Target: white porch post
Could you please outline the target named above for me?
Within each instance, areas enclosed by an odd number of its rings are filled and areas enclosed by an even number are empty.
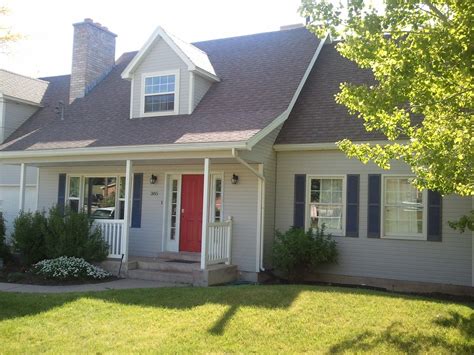
[[[210,172],[210,159],[205,157],[204,164],[204,178],[203,199],[203,203],[202,226],[202,233],[201,256],[201,269],[206,269],[207,249],[207,239],[208,231],[209,215],[208,217],[209,209],[209,194]]]
[[[20,176],[19,195],[19,211],[23,211],[25,206],[25,196],[26,176],[26,164],[22,162],[20,170]]]
[[[124,214],[124,220],[123,231],[124,239],[123,237],[124,245],[124,256],[123,261],[126,262],[128,261],[129,237],[130,226],[131,222],[131,204],[132,190],[133,168],[133,164],[131,160],[127,160],[126,163],[125,189]]]

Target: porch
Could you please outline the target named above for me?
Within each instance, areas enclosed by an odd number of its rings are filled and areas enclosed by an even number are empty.
[[[187,270],[188,274],[199,273],[208,275],[216,270],[231,270],[235,276],[238,268],[240,273],[255,273],[259,271],[262,222],[262,181],[257,177],[259,164],[249,161],[246,166],[233,157],[218,157],[195,159],[146,159],[133,160],[33,163],[28,163],[39,168],[38,210],[47,209],[60,200],[67,206],[88,210],[93,214],[100,210],[112,209],[115,216],[94,219],[93,223],[100,229],[109,247],[108,263],[116,266],[122,264],[122,271],[145,275],[150,271],[171,272],[175,264],[162,260],[164,253],[177,253],[181,257],[187,250],[182,241],[186,235],[186,230],[191,230],[193,235],[199,234],[194,250],[192,270]],[[115,185],[116,193],[113,206],[90,204],[92,192],[97,193],[99,179],[103,192]],[[190,195],[185,190],[185,180],[192,175],[202,177],[201,189],[195,195],[194,203],[184,207],[184,196]],[[189,210],[200,209],[192,225],[186,228],[183,223]],[[143,259],[139,264],[136,258],[153,258],[157,264],[150,270]],[[179,269],[187,269],[185,263],[181,263]],[[141,215],[141,224],[136,217],[137,213]],[[77,187],[74,192],[73,185]]]

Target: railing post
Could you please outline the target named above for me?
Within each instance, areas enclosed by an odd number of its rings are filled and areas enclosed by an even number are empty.
[[[231,258],[232,246],[231,248],[232,242],[232,233],[233,221],[232,216],[230,216],[228,217],[228,221],[227,234],[228,232],[227,239],[227,260],[226,264],[229,265],[231,264]]]
[[[210,172],[210,159],[205,157],[204,164],[204,175],[203,198],[203,203],[202,226],[202,233],[201,256],[201,268],[203,271],[206,267],[208,247],[208,240],[207,242],[208,231],[209,215],[208,217],[209,209],[209,194]]]

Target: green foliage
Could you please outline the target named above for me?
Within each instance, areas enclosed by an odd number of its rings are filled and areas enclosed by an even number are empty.
[[[45,234],[46,246],[46,253],[49,258],[57,258],[61,256],[66,256],[82,258],[88,261],[102,261],[108,256],[108,244],[103,240],[100,229],[93,226],[86,212],[74,212],[67,209],[64,217],[59,208],[53,206],[48,213],[48,227]]]
[[[384,169],[390,169],[390,161],[396,159],[405,161],[416,175],[415,184],[418,188],[436,190],[444,194],[455,193],[467,196],[474,194],[474,181],[473,177],[474,155],[473,121],[474,84],[472,64],[474,29],[474,2],[470,0],[452,1],[407,1],[385,0],[383,11],[372,7],[362,0],[349,0],[346,5],[335,6],[328,0],[302,0],[300,11],[303,16],[310,16],[312,20],[308,28],[321,37],[329,32],[334,37],[343,39],[337,46],[338,51],[345,57],[355,62],[362,68],[370,68],[376,80],[373,85],[358,85],[343,83],[335,100],[363,120],[367,131],[378,131],[384,134],[389,141],[387,145],[369,144],[356,144],[347,139],[338,142],[338,146],[350,157],[356,157],[364,163],[372,161]]]
[[[450,227],[456,230],[460,230],[460,233],[464,233],[466,229],[470,231],[474,231],[474,210],[471,210],[470,215],[466,215],[461,217],[459,220],[455,221],[449,221],[448,223]]]
[[[306,232],[302,229],[293,227],[284,233],[277,232],[273,248],[273,261],[276,269],[283,272],[291,280],[302,280],[307,273],[315,270],[319,265],[329,263],[336,263],[338,252],[337,254],[336,242],[332,239],[331,235],[325,235],[324,225],[321,229],[309,230]]]
[[[75,212],[67,210],[64,216],[58,207],[54,207],[49,210],[47,217],[44,213],[37,212],[33,213],[29,212],[21,212],[14,222],[14,230],[12,237],[15,248],[20,251],[25,259],[25,264],[30,265],[39,262],[40,260],[57,258],[61,256],[66,256],[82,258],[88,261],[102,261],[108,256],[108,244],[102,239],[101,231],[93,226],[91,221],[85,212]]]
[[[6,243],[6,230],[5,221],[2,213],[0,211],[0,258],[4,259],[5,260],[10,258],[10,252],[9,248]]]
[[[22,211],[14,221],[14,230],[12,236],[13,244],[16,250],[20,251],[26,264],[30,265],[46,258],[47,254],[46,255],[45,239],[44,234],[47,224],[47,220],[44,213],[36,212],[35,213]]]

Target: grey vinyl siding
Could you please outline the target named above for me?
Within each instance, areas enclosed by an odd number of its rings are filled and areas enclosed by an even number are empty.
[[[223,211],[225,220],[228,216],[233,216],[232,263],[238,266],[240,271],[256,272],[257,190],[257,178],[247,169],[239,164],[213,164],[211,159],[211,172],[224,173],[224,196]],[[142,221],[141,228],[132,228],[130,234],[129,255],[150,256],[155,256],[162,250],[165,176],[166,173],[202,173],[203,169],[203,165],[158,165],[134,166],[134,172],[144,172],[144,179],[142,209]],[[93,174],[121,174],[125,173],[125,167],[88,167],[50,168],[40,168],[39,208],[47,208],[55,204],[57,197],[58,177],[59,173]],[[239,175],[239,182],[236,186],[231,184],[232,173]],[[152,173],[159,178],[155,185],[150,185],[149,180]],[[157,192],[158,196],[152,196],[151,192]]]
[[[293,187],[294,175],[298,173],[321,175],[342,174],[360,174],[360,199],[359,238],[336,237],[340,254],[338,264],[322,268],[322,272],[344,275],[374,277],[403,280],[465,285],[472,285],[472,237],[470,233],[459,234],[448,226],[448,221],[456,219],[470,211],[472,202],[471,198],[464,198],[452,195],[443,198],[442,242],[367,238],[367,194],[368,174],[410,174],[409,167],[400,162],[393,162],[391,171],[384,171],[372,164],[364,165],[355,159],[348,159],[341,151],[315,151],[277,152],[277,182],[276,229],[285,230],[292,225],[293,208]]]
[[[20,181],[20,165],[6,165],[0,164],[0,185],[19,185]],[[35,185],[37,181],[37,168],[33,167],[27,166],[26,171],[26,185]]]
[[[213,83],[199,75],[194,75],[194,91],[193,106],[193,110],[195,109],[206,93],[210,88],[212,84]]]
[[[264,266],[268,268],[271,264],[271,259],[272,249],[275,232],[275,213],[276,191],[276,174],[277,164],[276,153],[273,149],[274,142],[280,131],[282,126],[279,126],[254,146],[251,152],[242,152],[241,156],[244,158],[254,162],[263,163],[263,171],[266,182],[265,183],[265,205],[264,228],[263,259],[264,257]]]
[[[30,105],[15,102],[7,100],[5,100],[4,105],[5,105],[3,113],[4,115],[3,120],[0,120],[0,143],[10,136],[13,132],[17,129],[32,115],[37,111],[38,107]]]
[[[161,39],[159,39],[150,50],[139,65],[133,76],[133,89],[132,102],[132,117],[141,117],[141,106],[142,74],[170,70],[179,70],[180,74],[179,97],[179,114],[188,114],[189,98],[189,72],[187,67],[178,55]]]

